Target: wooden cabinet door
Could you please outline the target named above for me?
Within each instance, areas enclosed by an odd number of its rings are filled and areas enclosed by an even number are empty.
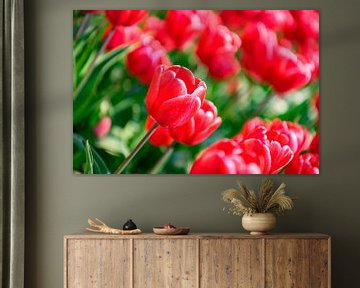
[[[266,239],[266,253],[265,257],[266,261],[265,265],[266,267],[266,287],[286,288],[290,287],[295,288],[300,288],[309,287],[310,271],[310,261],[309,240],[305,239]]]
[[[266,239],[266,287],[286,288],[290,287],[297,288],[302,288],[306,287],[313,288],[325,288],[330,287],[329,271],[330,267],[329,241],[328,239]]]
[[[67,246],[66,254],[67,263],[67,267],[65,279],[65,287],[70,288],[127,288],[131,287],[131,249],[130,240],[106,240],[102,239],[98,240],[92,239],[67,239]]]
[[[264,280],[263,243],[261,239],[202,239],[200,242],[200,287],[205,288],[259,288],[264,287]]]
[[[198,260],[197,246],[199,240],[193,239],[169,239],[144,239],[134,240],[134,288],[193,288],[197,287],[198,271],[197,266]]]

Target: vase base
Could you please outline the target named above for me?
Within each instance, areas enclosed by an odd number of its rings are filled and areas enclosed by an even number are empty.
[[[268,233],[265,232],[250,232],[250,235],[264,235]]]

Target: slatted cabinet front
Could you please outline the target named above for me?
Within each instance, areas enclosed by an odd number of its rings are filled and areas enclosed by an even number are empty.
[[[199,234],[183,236],[156,236],[152,234],[145,234],[138,236],[117,236],[91,235],[86,234],[65,236],[65,247],[64,288],[169,288],[173,287],[190,288],[279,288],[298,287],[321,288],[330,287],[330,239],[327,235],[315,234],[252,236],[240,234]]]

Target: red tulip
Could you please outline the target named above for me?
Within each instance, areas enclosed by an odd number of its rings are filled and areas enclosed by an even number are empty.
[[[202,105],[200,109],[196,112],[195,116],[189,121],[183,125],[170,129],[170,133],[173,138],[178,142],[188,145],[195,145],[202,142],[207,138],[220,126],[221,122],[221,118],[217,116],[217,110],[215,105],[209,100],[205,100]]]
[[[319,40],[319,10],[291,10],[291,13],[294,19],[293,24],[285,29],[285,36],[290,39],[295,40],[301,43],[308,41],[310,39]]]
[[[266,80],[278,93],[287,93],[298,89],[308,84],[311,79],[312,74],[313,66],[302,59],[286,48],[280,46],[275,49],[274,56],[271,63],[271,72]]]
[[[151,35],[157,40],[168,50],[172,50],[176,47],[175,46],[172,39],[168,33],[165,28],[165,22],[155,16],[151,16],[146,19],[146,20],[143,28],[145,32],[149,33]]]
[[[253,19],[256,19],[262,12],[262,10],[223,10],[221,11],[220,11],[219,15],[224,24],[234,30],[238,30],[241,29]]]
[[[154,16],[151,16],[146,19],[144,27],[144,31],[148,32],[164,46],[167,50],[182,49],[186,47],[205,27],[218,25],[220,22],[218,15],[209,10],[171,10],[167,12],[166,19],[162,20]]]
[[[111,128],[112,122],[110,117],[104,117],[98,122],[93,131],[94,135],[99,138],[106,136],[109,132]]]
[[[168,34],[172,39],[174,43],[175,48],[183,48],[196,36],[204,29],[204,25],[202,21],[201,15],[202,11],[190,10],[169,10],[165,19],[165,28]]]
[[[268,172],[269,174],[278,173],[291,162],[293,158],[303,152],[309,149],[312,137],[309,131],[299,124],[287,121],[283,121],[279,119],[275,119],[270,122],[266,122],[258,118],[253,118],[244,124],[241,132],[233,138],[239,143],[242,143],[247,140],[252,139],[256,139],[262,142],[269,149],[271,158],[271,167]]]
[[[275,119],[267,125],[269,131],[268,136],[270,140],[277,140],[283,145],[288,145],[294,154],[298,154],[308,149],[310,144],[312,140],[312,137],[309,131],[304,127],[299,124],[288,121],[283,121],[279,119]]]
[[[224,10],[220,12],[220,16],[224,23],[231,28],[237,30],[241,29],[247,24],[252,22],[256,23],[260,22],[267,26],[268,28],[276,30],[280,30],[285,27],[292,26],[294,20],[292,15],[289,10]]]
[[[135,26],[126,26],[128,27],[121,26],[117,26],[115,27],[112,35],[105,49],[109,51],[113,50],[122,46],[128,45],[135,42],[139,40],[142,33],[141,29],[137,26],[133,25]],[[109,26],[104,33],[103,39],[106,39],[112,29],[112,28],[111,24]]]
[[[237,135],[234,139],[238,141],[240,144],[245,143],[250,140],[256,140],[261,142],[262,144],[269,151],[270,157],[269,164],[262,167],[267,167],[267,169],[263,168],[264,174],[274,174],[279,172],[292,160],[294,153],[291,149],[288,144],[287,139],[284,135],[270,131],[266,128],[266,124],[261,124],[257,126],[253,127],[251,131],[246,131],[246,129],[249,129],[252,124],[251,122],[245,129],[244,134]],[[264,151],[263,155],[265,155],[263,158],[266,159],[266,153]],[[244,149],[248,154],[249,149]],[[262,149],[266,149],[265,148],[261,147]]]
[[[149,84],[153,77],[155,70],[158,65],[164,64],[168,65],[170,62],[165,49],[159,42],[151,37],[145,37],[142,41],[140,46],[137,47],[127,55],[126,62],[127,69],[143,83],[145,84]]]
[[[244,159],[241,154],[242,150],[236,141],[229,139],[222,139],[217,142],[211,145],[201,152],[196,159],[193,164],[190,170],[190,174],[258,174],[262,173],[262,168],[259,166],[257,158],[254,163],[251,161],[255,159]]]
[[[131,26],[138,23],[139,22],[145,18],[149,11],[145,10],[105,10],[106,15],[108,19],[113,26]]]
[[[152,145],[157,146],[170,146],[174,141],[174,140],[170,135],[169,130],[160,126],[159,126],[151,136],[149,139],[149,141]],[[148,132],[153,125],[154,125],[155,121],[150,117],[148,117],[145,124],[145,128]]]
[[[319,154],[308,153],[306,154],[297,155],[290,163],[285,170],[285,174],[319,174]]]
[[[249,25],[243,33],[243,62],[249,73],[259,81],[263,81],[271,85],[276,92],[281,93],[285,93],[293,91],[306,85],[311,79],[313,69],[313,65],[306,62],[304,58],[297,55],[287,48],[279,45],[277,41],[276,34],[272,31],[268,30],[263,24]]]
[[[209,174],[218,173],[231,174],[274,174],[278,173],[288,165],[294,157],[294,153],[289,146],[282,143],[274,139],[270,140],[268,137],[266,128],[263,126],[257,126],[253,131],[248,134],[245,139],[242,135],[233,140],[227,139],[223,139],[210,146],[200,153],[193,164],[190,173]]]
[[[290,10],[262,10],[261,17],[257,20],[263,23],[270,29],[272,29],[276,31],[282,31],[283,29],[287,29],[287,27],[291,27],[293,25],[294,21],[293,15],[291,14]]]
[[[170,66],[161,65],[157,67],[150,85],[145,101],[148,112],[160,126],[167,128],[172,128],[180,126],[184,124],[190,120],[200,108],[204,100],[207,88],[204,82],[193,75],[191,71],[184,67],[176,65]]]
[[[241,42],[239,37],[225,26],[219,25],[219,26],[207,28],[202,35],[197,46],[196,52],[201,61],[208,67],[210,75],[218,79],[224,79],[237,73],[240,69],[239,61],[235,58],[235,53],[240,46]]]
[[[250,75],[259,81],[265,81],[271,71],[271,61],[273,58],[275,47],[278,45],[276,35],[273,31],[267,29],[265,25],[260,23],[255,25],[248,25],[243,32],[241,37],[242,41],[242,59],[244,67],[245,67]]]
[[[298,154],[308,149],[312,139],[310,132],[304,127],[299,124],[288,121],[283,121],[279,119],[275,119],[270,122],[266,122],[256,117],[246,122],[243,127],[241,132],[233,138],[238,141],[242,141],[246,139],[254,138],[259,139],[264,142],[270,142],[274,141],[278,142],[282,146],[288,146],[294,154]]]

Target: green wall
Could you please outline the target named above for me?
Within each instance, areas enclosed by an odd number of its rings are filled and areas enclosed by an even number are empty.
[[[280,218],[278,232],[323,232],[333,236],[333,287],[358,287],[360,248],[359,210],[360,196],[360,152],[359,117],[360,97],[359,93],[360,41],[359,0],[340,1],[334,0],[312,1],[265,1],[189,1],[133,1],[107,0],[100,1],[60,0],[25,0],[26,65],[26,287],[41,288],[63,288],[63,235],[83,231],[88,216],[99,218],[114,226],[121,226],[127,218],[132,218],[146,232],[153,226],[168,222],[178,225],[190,225],[194,232],[241,232],[240,218],[229,215],[222,210],[224,205],[220,199],[220,192],[235,184],[235,179],[241,178],[250,185],[257,185],[261,176],[92,176],[72,176],[72,36],[72,9],[145,7],[150,9],[173,8],[247,9],[252,8],[319,8],[321,12],[321,176],[273,176],[277,183],[283,181],[287,183],[289,193],[299,197],[294,211]]]

